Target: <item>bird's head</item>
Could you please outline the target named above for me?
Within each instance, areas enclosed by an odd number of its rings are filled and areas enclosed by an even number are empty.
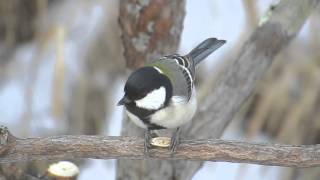
[[[124,89],[124,95],[122,99],[118,103],[118,105],[133,106],[137,106],[137,107],[149,110],[156,110],[161,108],[168,104],[169,101],[172,96],[172,85],[168,77],[162,73],[160,69],[150,66],[146,66],[135,71],[131,74],[126,82]]]

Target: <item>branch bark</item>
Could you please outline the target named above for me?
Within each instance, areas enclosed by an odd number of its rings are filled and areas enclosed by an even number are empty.
[[[201,161],[222,161],[240,163],[247,163],[276,166],[301,167],[309,167],[320,166],[320,145],[295,146],[293,145],[267,144],[250,143],[237,141],[232,141],[205,139],[199,140],[189,139],[181,140],[178,151],[172,157],[170,151],[165,148],[155,148],[151,150],[150,155],[153,159],[169,160],[178,159]],[[102,159],[112,159],[116,158],[129,159],[145,159],[143,148],[144,140],[138,137],[120,137],[88,136],[87,135],[73,136],[57,136],[42,138],[34,138],[18,139],[11,136],[7,143],[0,146],[0,163],[8,163],[25,161],[48,160],[85,158]]]

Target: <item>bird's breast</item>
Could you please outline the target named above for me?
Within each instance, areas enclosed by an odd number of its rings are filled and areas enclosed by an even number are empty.
[[[155,113],[150,116],[150,122],[164,127],[170,129],[179,127],[184,124],[190,121],[193,117],[196,111],[197,107],[196,96],[194,91],[189,101],[181,101],[180,97],[177,97],[173,96],[172,99],[172,103],[168,106],[167,107],[155,112]]]
[[[130,119],[138,126],[142,128],[161,129],[165,128],[170,129],[176,128],[190,121],[193,117],[197,109],[196,94],[194,89],[191,97],[188,101],[185,97],[172,96],[171,101],[168,106],[158,110],[151,111],[134,106],[126,106],[126,111]]]

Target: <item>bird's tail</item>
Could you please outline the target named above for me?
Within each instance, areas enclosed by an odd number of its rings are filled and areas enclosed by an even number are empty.
[[[193,59],[195,65],[196,65],[206,58],[208,56],[213,52],[227,42],[224,40],[219,40],[215,38],[209,38],[205,40],[196,47],[188,54],[186,56],[191,58],[192,59]]]

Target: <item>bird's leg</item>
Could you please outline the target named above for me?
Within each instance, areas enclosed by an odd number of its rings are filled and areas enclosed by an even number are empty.
[[[180,131],[180,127],[178,127],[173,134],[171,138],[171,142],[169,147],[169,151],[170,149],[172,154],[173,153],[175,152],[177,147],[179,143],[179,137]]]
[[[148,127],[145,131],[144,138],[144,152],[145,156],[149,157],[149,150],[151,147],[150,141],[152,138],[151,131]]]

